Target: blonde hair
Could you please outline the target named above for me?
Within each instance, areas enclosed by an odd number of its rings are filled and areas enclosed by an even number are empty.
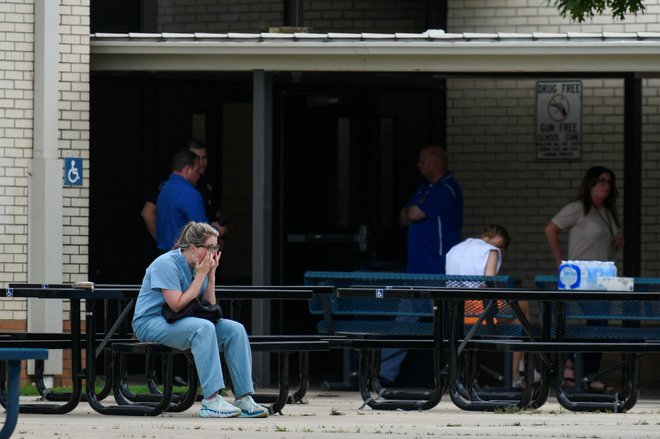
[[[206,240],[210,236],[218,236],[219,232],[207,223],[195,222],[188,222],[183,228],[173,247],[176,248],[188,248],[191,244],[198,247],[203,246]]]
[[[510,236],[507,231],[504,227],[499,225],[494,224],[486,227],[478,237],[479,238],[490,238],[492,239],[498,237],[502,237],[502,249],[505,250],[509,247],[511,240]]]

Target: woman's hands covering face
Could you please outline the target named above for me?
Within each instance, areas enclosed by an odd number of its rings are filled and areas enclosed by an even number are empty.
[[[219,264],[221,253],[219,250],[218,252],[206,250],[206,254],[202,260],[196,259],[196,272],[202,274],[206,274],[212,271],[214,272]]]

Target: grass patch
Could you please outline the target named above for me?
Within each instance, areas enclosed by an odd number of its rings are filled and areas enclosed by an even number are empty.
[[[32,384],[21,387],[20,392],[20,396],[39,396],[36,386]],[[149,393],[149,388],[145,385],[132,385],[128,387],[134,394]],[[53,387],[48,389],[50,393],[70,393],[73,387],[67,386],[61,387]],[[182,393],[186,391],[186,387],[175,386],[172,390],[176,393]],[[104,384],[100,383],[95,388],[95,392],[97,393],[101,392]],[[162,392],[164,387],[158,386],[156,387]],[[83,383],[83,392],[85,392],[85,387]]]

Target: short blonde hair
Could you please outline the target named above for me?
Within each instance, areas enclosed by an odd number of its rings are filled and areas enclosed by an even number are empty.
[[[176,248],[188,248],[191,244],[199,247],[204,245],[206,239],[210,236],[219,236],[219,232],[207,223],[197,222],[188,222],[183,228],[173,247]]]
[[[479,238],[490,238],[492,239],[498,237],[502,237],[502,249],[505,250],[509,247],[511,240],[510,236],[507,230],[502,226],[493,224],[486,227],[478,237]]]

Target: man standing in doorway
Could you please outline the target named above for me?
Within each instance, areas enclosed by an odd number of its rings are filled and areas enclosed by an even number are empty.
[[[408,253],[407,272],[413,273],[445,274],[445,257],[449,249],[461,241],[461,237],[463,202],[462,192],[460,187],[453,177],[452,171],[448,171],[447,151],[442,147],[436,146],[427,146],[420,151],[418,166],[425,180],[401,210],[400,215],[400,224],[408,227]]]
[[[156,205],[156,232],[158,249],[164,252],[171,250],[184,225],[191,221],[207,223],[203,199],[196,187],[200,176],[199,167],[199,160],[196,154],[187,149],[182,149],[175,154],[172,160],[172,171],[168,179],[162,186]]]
[[[197,139],[193,139],[187,143],[187,149],[193,152],[199,158],[198,169],[200,175],[196,186],[203,199],[206,216],[212,226],[218,230],[220,239],[228,233],[226,227],[223,223],[221,211],[217,206],[214,189],[205,176],[208,163],[207,149],[203,143]],[[156,190],[153,191],[145,202],[142,209],[141,214],[147,229],[152,237],[157,241],[157,227],[156,202],[162,187],[165,182],[161,182]]]
[[[408,228],[407,273],[445,274],[445,258],[448,251],[461,241],[461,233],[463,214],[463,198],[461,189],[449,169],[446,148],[438,146],[426,146],[419,153],[418,167],[425,180],[402,208],[400,214],[400,224]],[[384,385],[392,385],[398,376],[407,351],[398,349],[384,349],[381,353],[380,379]],[[412,300],[401,300],[400,307],[401,312],[423,312],[429,305],[423,301]],[[402,315],[396,317],[394,321],[413,322],[419,320],[418,316]]]
[[[224,237],[228,233],[222,217],[222,213],[217,204],[216,194],[213,187],[206,176],[206,172],[208,164],[208,158],[206,146],[200,141],[196,139],[192,139],[187,146],[189,150],[196,154],[199,160],[199,167],[200,177],[197,184],[197,188],[203,198],[205,205],[205,212],[210,224],[219,231],[219,238]]]

